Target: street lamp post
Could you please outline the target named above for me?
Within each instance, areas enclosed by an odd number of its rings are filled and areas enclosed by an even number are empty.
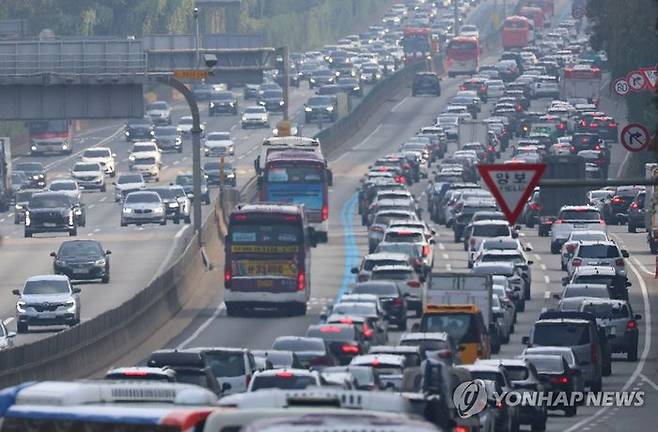
[[[196,65],[196,69],[199,69],[200,65],[200,50],[199,27],[199,16],[198,18],[199,10],[196,6],[193,10],[193,15],[195,23],[195,38],[194,36],[195,45]]]

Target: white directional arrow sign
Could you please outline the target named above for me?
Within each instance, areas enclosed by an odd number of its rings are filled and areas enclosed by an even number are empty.
[[[628,83],[632,91],[640,91],[644,89],[647,81],[644,74],[639,71],[631,71],[628,75],[626,80]]]
[[[545,169],[545,164],[512,163],[509,164],[478,165],[478,170],[484,182],[497,201],[500,208],[507,218],[510,224],[514,224],[535,187],[538,183]]]

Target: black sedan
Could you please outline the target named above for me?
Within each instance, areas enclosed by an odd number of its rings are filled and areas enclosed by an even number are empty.
[[[217,186],[221,184],[221,162],[215,161],[209,161],[204,164],[203,169],[204,176],[206,181],[209,186],[212,185]],[[224,182],[226,186],[236,187],[237,183],[237,178],[236,171],[232,163],[228,162],[224,162],[223,172],[224,176]]]
[[[53,264],[54,273],[66,275],[72,280],[95,280],[100,279],[102,283],[109,283],[110,279],[110,261],[109,256],[112,252],[103,248],[100,242],[93,240],[72,240],[63,242],[57,251],[50,254],[54,259]]]
[[[154,137],[153,125],[148,121],[136,121],[126,124],[124,129],[124,133],[127,142],[144,141],[149,141]]]
[[[339,87],[345,92],[352,95],[360,97],[363,96],[363,89],[358,80],[355,78],[349,76],[343,77],[342,76],[337,79],[336,85]]]

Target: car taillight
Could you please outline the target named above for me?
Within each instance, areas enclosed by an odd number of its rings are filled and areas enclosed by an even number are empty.
[[[374,331],[366,325],[364,323],[364,335],[366,338],[370,338],[374,335]]]
[[[225,268],[224,279],[226,288],[227,287],[229,287],[231,283],[232,279],[232,273],[231,268]]]
[[[570,148],[570,152],[572,153],[576,153],[576,149],[575,146],[571,146]]]
[[[624,202],[624,199],[622,197],[618,196],[616,196],[610,201],[614,204],[620,204]]]
[[[297,290],[299,291],[303,291],[305,288],[305,273],[302,271],[301,270],[298,274],[297,281]]]
[[[398,298],[393,299],[392,303],[395,305],[402,305],[402,299],[398,297]]]
[[[483,84],[480,88],[480,92],[486,92],[487,89],[486,88]]]
[[[470,246],[475,246],[476,241],[475,238],[471,238],[469,241]]]
[[[633,202],[630,206],[630,208],[637,209],[639,207],[637,202]]]
[[[404,184],[405,183],[405,179],[404,176],[396,176],[395,179],[396,182],[400,184]]]
[[[561,224],[565,221],[558,219],[553,222],[555,224]]]
[[[461,88],[459,89],[463,91],[467,90],[467,87],[464,85],[462,85],[458,88]]]
[[[411,166],[408,164],[404,164],[403,167],[403,169],[407,170],[411,169]]]
[[[344,353],[349,354],[359,354],[359,347],[354,345],[342,345],[341,347],[341,351]]]
[[[533,202],[532,201],[529,205],[529,208],[536,211],[540,211],[542,208],[542,207],[539,203]]]
[[[293,373],[285,371],[281,371],[276,374],[277,377],[282,378],[291,378],[293,377]]]
[[[623,267],[625,266],[625,262],[623,258],[619,258],[615,260],[615,266]]]
[[[569,377],[565,376],[557,376],[555,377],[551,377],[551,379],[550,381],[554,384],[568,384],[569,382]]]
[[[519,112],[522,110],[522,106],[519,104],[518,103],[515,107],[516,111]]]
[[[408,286],[412,288],[418,288],[420,287],[420,283],[418,281],[412,280],[407,282],[407,286]]]
[[[627,332],[628,330],[632,330],[636,328],[637,328],[637,324],[635,320],[629,320],[627,323],[626,328]]]
[[[324,221],[328,220],[329,210],[327,205],[324,205],[322,208],[321,213],[322,221]]]
[[[574,258],[572,261],[572,266],[574,267],[578,267],[582,265],[582,260],[579,258]]]
[[[423,257],[427,257],[429,254],[430,253],[430,249],[429,245],[423,245],[422,249],[422,253]]]
[[[574,252],[576,248],[576,244],[567,244],[566,247],[566,251],[570,253],[572,253]]]
[[[594,122],[592,122],[591,124],[590,122],[590,127],[592,128],[596,128],[598,127],[598,123]]]
[[[597,143],[594,147],[594,150],[601,150],[601,146],[598,144]]]
[[[455,426],[453,430],[455,432],[469,432],[469,428],[464,426]]]
[[[565,129],[566,126],[562,123],[561,123],[557,125],[557,128],[561,130],[564,129]]]
[[[591,363],[594,364],[598,363],[598,346],[594,344],[591,344]]]
[[[613,123],[609,123],[608,126],[608,127],[613,128],[617,127],[616,123],[612,122]]]
[[[587,123],[585,122],[587,121],[581,120],[579,124],[582,127],[586,127]]]

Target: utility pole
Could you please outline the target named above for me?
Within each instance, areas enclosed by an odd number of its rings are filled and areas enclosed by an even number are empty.
[[[200,43],[199,20],[199,11],[198,7],[193,8],[193,13],[195,28],[195,35],[194,39],[195,45],[196,65],[196,69],[200,69]]]
[[[458,1],[456,0],[452,0],[453,7],[454,21],[454,34],[456,37],[459,33],[459,16]]]
[[[284,102],[283,121],[289,121],[289,94],[290,90],[289,61],[289,50],[288,46],[284,46],[281,50],[283,63],[282,67],[283,75],[283,92]]]

